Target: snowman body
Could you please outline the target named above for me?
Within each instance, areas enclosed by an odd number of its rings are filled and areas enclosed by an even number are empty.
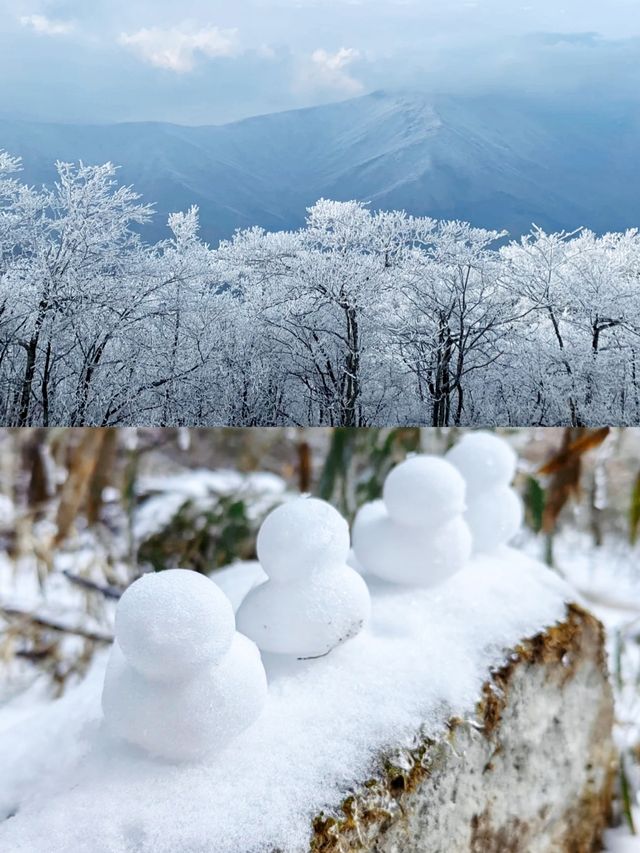
[[[465,486],[463,478],[453,466],[439,458],[427,455],[411,457],[391,471],[385,482],[382,499],[364,505],[357,514],[353,530],[353,547],[355,558],[364,571],[388,582],[428,587],[441,583],[465,566],[471,553],[471,534],[463,516],[465,509]]]
[[[251,590],[241,604],[236,616],[239,629],[256,643],[262,651],[305,658],[321,657],[337,646],[358,634],[370,616],[370,598],[366,583],[347,563],[350,543],[348,525],[339,513],[326,502],[311,498],[301,498],[289,502],[274,510],[265,520],[259,532],[257,544],[258,557],[269,579]]]
[[[107,728],[113,735],[142,748],[153,755],[175,761],[198,759],[221,749],[259,716],[266,700],[267,686],[265,672],[256,645],[235,631],[233,612],[230,603],[212,581],[194,572],[177,569],[143,576],[124,593],[116,613],[116,637],[108,663],[102,697],[102,707]]]
[[[516,471],[517,456],[507,442],[494,434],[483,431],[467,433],[447,454],[446,458],[460,471],[467,484],[467,507],[465,518],[472,532],[474,552],[488,553],[509,542],[520,529],[523,518],[523,507],[520,498],[511,486]]]

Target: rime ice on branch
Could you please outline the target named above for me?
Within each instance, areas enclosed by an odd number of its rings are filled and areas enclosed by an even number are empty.
[[[106,724],[111,733],[160,757],[172,760],[198,759],[224,746],[258,717],[266,699],[267,683],[259,652],[252,642],[235,631],[233,611],[227,598],[211,580],[193,571],[177,569],[146,574],[129,587],[120,600],[116,614],[115,639],[105,678],[102,703]]]
[[[480,431],[466,434],[447,454],[446,458],[459,469],[467,484],[467,509],[465,517],[473,536],[473,547],[475,552],[489,552],[510,541],[519,530],[523,519],[523,508],[520,498],[510,486],[516,472],[517,460],[516,454],[504,440],[491,433]]]
[[[307,658],[325,655],[335,647],[358,634],[370,616],[370,599],[366,583],[347,563],[349,548],[349,531],[347,523],[337,510],[324,501],[311,498],[301,498],[289,502],[274,510],[265,520],[259,532],[257,543],[258,557],[269,579],[248,594],[237,613],[238,627],[264,651]]]
[[[383,499],[364,505],[356,516],[353,531],[353,547],[358,563],[369,573],[390,582],[423,586],[431,586],[445,580],[463,567],[469,559],[471,551],[471,535],[463,516],[465,508],[465,483],[460,473],[448,461],[432,456],[416,456],[406,460],[391,471],[384,484]]]

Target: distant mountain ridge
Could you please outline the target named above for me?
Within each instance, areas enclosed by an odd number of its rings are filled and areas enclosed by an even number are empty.
[[[157,215],[147,235],[155,239],[164,235],[167,213],[199,204],[204,237],[213,242],[231,235],[236,228],[260,225],[268,229],[291,229],[303,223],[306,208],[320,197],[369,201],[373,208],[401,208],[415,214],[470,220],[475,225],[508,230],[515,236],[527,231],[532,223],[554,230],[584,225],[597,231],[622,230],[640,223],[640,118],[634,108],[608,104],[586,107],[573,104],[552,104],[531,99],[436,97],[415,93],[376,93],[340,103],[251,118],[225,125],[193,127],[159,123],[131,123],[99,126],[50,124],[0,119],[0,147],[23,157],[25,180],[37,184],[51,181],[55,159],[101,163],[110,160],[121,166],[120,181],[133,184],[146,200],[156,203]]]

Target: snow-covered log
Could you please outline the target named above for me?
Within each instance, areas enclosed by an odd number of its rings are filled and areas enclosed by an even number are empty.
[[[221,750],[193,763],[165,762],[108,735],[99,705],[106,657],[99,655],[89,676],[55,703],[23,697],[0,708],[0,850],[42,853],[344,853],[589,853],[604,827],[614,771],[611,739],[612,709],[600,623],[573,603],[577,594],[554,573],[514,549],[504,547],[489,555],[473,555],[467,566],[435,589],[367,581],[371,592],[371,619],[359,634],[318,660],[263,654],[270,689],[262,715]],[[265,575],[257,564],[215,572],[215,580],[235,604]]]
[[[584,853],[597,849],[608,817],[615,768],[612,739],[613,703],[607,676],[602,625],[589,613],[575,605],[568,605],[566,621],[517,645],[509,662],[491,673],[473,719],[450,718],[447,735],[438,739],[417,737],[416,745],[389,757],[384,774],[365,783],[357,793],[345,799],[339,813],[318,816],[311,848],[315,853],[345,853],[350,850],[389,853]]]

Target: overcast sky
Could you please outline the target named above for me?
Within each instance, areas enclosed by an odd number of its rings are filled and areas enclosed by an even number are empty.
[[[640,79],[640,0],[399,0],[147,0],[0,0],[0,115],[63,121],[165,120],[189,123],[217,123],[256,114],[343,99],[378,89],[418,89],[443,93],[530,92],[557,96],[638,97]]]

